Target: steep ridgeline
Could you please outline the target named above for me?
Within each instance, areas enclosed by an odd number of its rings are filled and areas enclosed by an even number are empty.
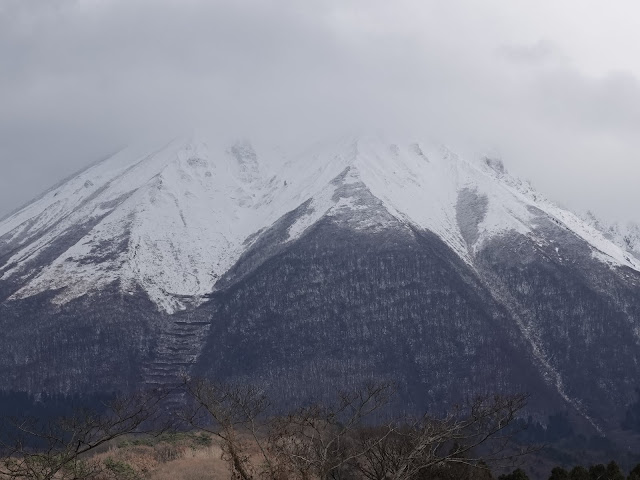
[[[442,147],[421,143],[394,143],[375,138],[347,138],[292,155],[242,142],[224,146],[198,141],[174,141],[158,148],[129,148],[66,181],[0,223],[0,373],[5,391],[97,392],[165,384],[184,372],[265,384],[287,400],[321,396],[329,385],[347,387],[372,378],[392,380],[399,384],[405,408],[436,405],[482,391],[531,391],[533,413],[545,414],[565,409],[603,431],[617,427],[640,379],[640,257],[636,244],[554,205],[506,172],[500,161],[487,158],[469,161]]]

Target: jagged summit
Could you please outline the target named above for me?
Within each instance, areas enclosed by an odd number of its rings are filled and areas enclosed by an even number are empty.
[[[123,292],[132,292],[140,286],[160,309],[171,313],[198,304],[216,288],[217,280],[227,272],[263,233],[289,212],[298,211],[285,242],[296,240],[321,219],[349,212],[350,226],[359,229],[383,229],[391,217],[409,227],[433,232],[468,264],[473,265],[475,252],[492,237],[513,231],[546,241],[536,227],[540,216],[548,216],[591,244],[595,256],[611,264],[640,269],[640,261],[602,234],[596,227],[546,200],[527,185],[509,176],[500,160],[485,158],[475,162],[460,158],[447,148],[422,142],[394,143],[375,137],[349,137],[317,145],[298,154],[286,155],[276,148],[255,148],[248,139],[225,145],[192,137],[153,147],[146,145],[128,148],[78,174],[0,223],[0,278],[16,286],[8,301],[26,298],[45,291],[56,291],[53,302],[61,304],[116,283]]]

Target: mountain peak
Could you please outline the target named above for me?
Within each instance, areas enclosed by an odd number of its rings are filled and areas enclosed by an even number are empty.
[[[495,155],[471,160],[433,142],[353,136],[317,144],[293,154],[252,141],[221,142],[201,135],[153,145],[132,146],[78,173],[0,222],[0,312],[7,328],[0,367],[11,388],[33,392],[45,389],[67,391],[80,385],[114,390],[171,381],[187,368],[214,378],[267,382],[295,394],[313,393],[308,378],[351,385],[370,378],[400,379],[410,396],[437,401],[494,388],[527,388],[548,394],[543,408],[574,409],[591,424],[606,423],[614,406],[627,405],[638,374],[638,337],[636,312],[640,311],[640,257],[634,256],[640,229],[607,226],[562,209],[507,172]]]
[[[82,172],[0,223],[0,278],[4,281],[22,279],[10,297],[17,300],[45,291],[57,291],[54,301],[63,303],[118,281],[126,292],[139,285],[161,309],[172,313],[199,302],[214,290],[218,278],[231,268],[260,235],[286,215],[307,205],[289,229],[285,242],[295,241],[322,218],[349,218],[351,228],[380,229],[392,222],[435,234],[468,264],[473,265],[475,252],[491,238],[513,231],[534,236],[541,216],[562,224],[592,245],[595,253],[612,264],[640,268],[632,256],[592,226],[552,204],[507,175],[501,160],[485,157],[481,168],[447,149],[424,142],[391,142],[378,135],[345,137],[337,141],[321,143],[296,155],[284,155],[281,149],[256,147],[246,139],[226,144],[194,136],[153,148],[130,147]]]

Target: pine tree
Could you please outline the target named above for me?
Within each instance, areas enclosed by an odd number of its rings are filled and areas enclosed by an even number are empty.
[[[552,469],[551,474],[549,478],[549,480],[570,480],[569,472],[565,469],[561,467],[556,467]]]
[[[523,470],[518,468],[511,473],[509,474],[502,475],[497,479],[500,480],[529,480],[529,478]]]
[[[592,465],[589,469],[589,479],[592,480],[604,480],[608,477],[606,477],[607,470],[606,472],[606,467],[602,464],[598,464],[596,465]]]
[[[626,480],[624,475],[622,471],[618,465],[615,461],[611,461],[606,468],[606,480]]]
[[[572,480],[590,480],[590,476],[588,471],[584,467],[580,466],[576,466],[570,471],[569,475],[569,479]]]
[[[630,472],[627,480],[640,480],[640,464],[638,464]]]

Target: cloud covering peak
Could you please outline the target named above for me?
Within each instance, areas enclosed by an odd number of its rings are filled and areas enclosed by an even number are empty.
[[[333,135],[343,130],[383,130],[433,138],[473,154],[490,149],[499,150],[509,168],[530,179],[549,196],[579,210],[589,208],[605,216],[640,219],[634,206],[638,204],[640,100],[640,62],[632,49],[639,39],[630,19],[640,8],[631,0],[608,5],[593,1],[555,3],[463,0],[453,2],[402,0],[393,3],[379,0],[316,1],[200,0],[5,0],[0,6],[0,162],[0,216],[66,175],[133,138],[159,131],[173,132],[202,124],[224,136],[269,137],[274,142]]]

